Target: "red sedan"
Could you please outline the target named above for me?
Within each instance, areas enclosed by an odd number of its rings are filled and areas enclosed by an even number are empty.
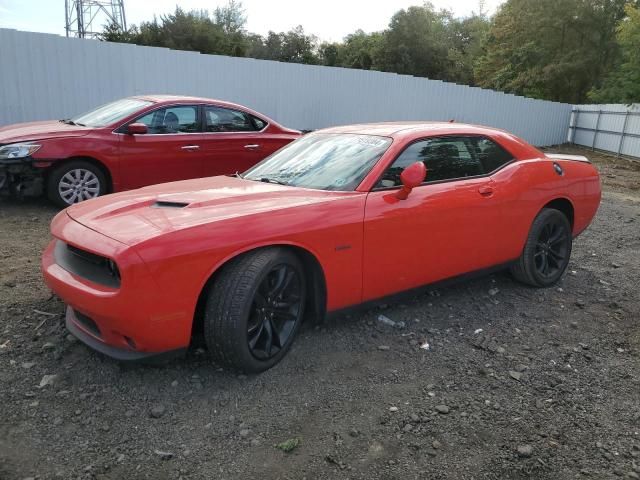
[[[243,174],[171,183],[96,199],[70,207],[52,220],[52,240],[41,261],[47,285],[67,303],[67,327],[73,334],[98,351],[119,359],[135,359],[187,348],[194,331],[203,331],[210,353],[219,362],[240,370],[256,372],[271,367],[285,355],[304,317],[322,318],[325,314],[468,273],[509,266],[515,278],[535,287],[548,287],[558,281],[568,265],[573,239],[591,223],[601,198],[599,174],[585,157],[545,154],[507,132],[462,124],[395,123],[348,126],[319,131],[300,138]]]
[[[170,96],[137,96],[116,101],[74,118],[65,120],[19,124],[0,128],[0,189],[17,195],[46,193],[53,202],[63,207],[105,194],[171,181],[227,174],[245,170],[300,136],[300,132],[285,128],[265,116],[240,105],[201,98]]]

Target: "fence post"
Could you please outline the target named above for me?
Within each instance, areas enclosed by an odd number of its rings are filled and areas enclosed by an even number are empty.
[[[570,143],[575,145],[575,138],[576,132],[579,122],[578,122],[580,111],[579,109],[575,109],[577,110],[572,110],[572,113],[575,113],[575,115],[572,115],[573,123],[573,125],[570,125],[571,135]]]
[[[620,135],[620,139],[617,153],[616,157],[620,157],[622,150],[625,135],[626,131],[627,123],[629,116],[629,111],[628,109],[625,113],[625,117],[621,134]]]
[[[595,149],[597,136],[599,128],[600,121],[602,113],[602,110],[599,110],[598,113],[596,124],[593,137],[592,146],[592,151]]]

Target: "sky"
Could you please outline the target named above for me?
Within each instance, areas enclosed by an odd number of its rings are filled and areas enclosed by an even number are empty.
[[[340,41],[345,36],[359,29],[369,32],[385,29],[391,17],[396,11],[414,5],[422,5],[422,0],[318,0],[314,1],[294,0],[243,0],[243,4],[248,18],[247,31],[265,35],[269,30],[278,31],[287,31],[298,25],[302,25],[306,33],[316,35],[321,41]],[[0,0],[0,28],[11,28],[20,30],[52,33],[64,35],[64,0]],[[213,10],[218,6],[226,4],[226,0],[124,0],[128,26],[152,19],[154,14],[159,15],[174,11],[176,4],[186,10],[197,9]],[[456,16],[467,16],[479,9],[479,0],[430,0],[436,8],[444,8],[452,10]],[[490,13],[494,12],[502,0],[485,0],[485,9]]]

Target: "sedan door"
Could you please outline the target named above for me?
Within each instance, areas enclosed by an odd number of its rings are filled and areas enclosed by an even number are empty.
[[[175,105],[161,108],[145,114],[130,123],[143,123],[148,127],[148,133],[135,135],[123,134],[120,146],[120,169],[123,180],[123,188],[128,189],[166,182],[202,177],[203,147],[203,138],[201,130],[200,109],[199,105]]]
[[[230,174],[245,171],[290,141],[290,139],[286,139],[264,132],[267,127],[266,122],[248,113],[224,107],[212,105],[203,105],[204,119],[203,166],[203,176],[210,176]]]
[[[496,207],[496,200],[500,195],[476,152],[477,137],[442,137],[421,140],[410,145],[402,152],[385,173],[374,190],[368,195],[364,221],[363,302],[501,263],[504,255],[497,239],[505,227],[502,223],[500,209]],[[426,182],[412,191],[406,200],[396,198],[401,173],[406,167],[417,161],[423,161],[427,168]]]

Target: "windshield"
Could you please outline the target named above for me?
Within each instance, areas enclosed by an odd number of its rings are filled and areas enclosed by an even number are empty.
[[[152,104],[152,102],[131,98],[127,98],[110,103],[99,107],[93,110],[73,118],[70,121],[78,125],[94,127],[103,127],[109,125],[125,118],[137,111]]]
[[[391,138],[376,136],[352,134],[325,134],[320,133],[307,135],[290,144],[247,171],[243,177],[250,180],[278,183],[286,185],[316,189],[329,190],[350,191],[355,189],[391,144]]]

